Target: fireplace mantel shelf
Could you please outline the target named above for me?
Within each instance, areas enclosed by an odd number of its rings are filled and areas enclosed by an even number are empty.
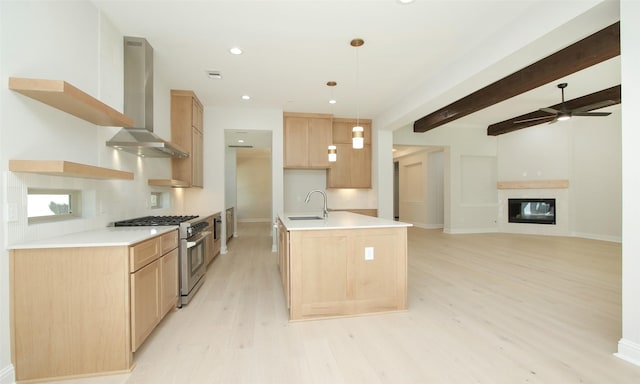
[[[528,181],[501,181],[497,182],[497,189],[501,190],[504,189],[565,189],[569,187],[569,180],[530,180]]]

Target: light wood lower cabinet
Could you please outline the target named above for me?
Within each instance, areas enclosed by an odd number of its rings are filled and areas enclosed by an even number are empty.
[[[161,317],[163,317],[172,310],[177,307],[179,293],[178,272],[178,266],[179,258],[178,249],[176,248],[164,255],[161,259]]]
[[[321,230],[291,231],[287,232],[288,244],[280,245],[286,255],[281,270],[288,270],[282,275],[284,282],[285,294],[290,304],[290,320],[303,320],[405,310],[407,306],[407,257],[406,228],[368,228],[362,229]],[[371,259],[365,257],[368,248],[371,253]],[[280,238],[281,243],[287,242],[285,238]]]
[[[153,330],[165,314],[177,305],[178,271],[177,229],[132,246],[92,247],[36,249],[17,249],[10,252],[10,297],[12,360],[17,381],[38,380],[129,371],[133,365],[133,353]]]
[[[290,288],[289,284],[290,280],[289,273],[289,233],[286,228],[280,220],[278,220],[278,243],[279,263],[279,267],[281,279],[281,283],[283,287],[287,308],[290,308]]]
[[[158,323],[161,317],[161,302],[160,298],[161,284],[161,261],[157,259],[134,273],[131,274],[131,287],[132,325],[132,335],[133,351],[135,352],[150,334]]]
[[[130,275],[131,283],[131,317],[132,339],[132,351],[135,352],[152,332],[166,314],[177,305],[178,293],[178,243],[177,230],[138,244],[130,248],[130,258],[135,269]]]

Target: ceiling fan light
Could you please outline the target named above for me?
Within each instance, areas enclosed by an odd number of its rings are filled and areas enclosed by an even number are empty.
[[[558,121],[565,121],[571,119],[571,115],[569,114],[560,114],[557,118]]]

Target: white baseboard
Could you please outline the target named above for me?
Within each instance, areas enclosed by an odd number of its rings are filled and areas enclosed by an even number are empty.
[[[462,229],[446,230],[445,233],[452,234],[470,234],[491,233],[495,233],[500,232],[495,228],[475,228],[477,229],[470,228],[466,229]]]
[[[622,359],[635,365],[640,366],[640,344],[623,338],[618,342],[618,352],[613,354],[617,357]]]
[[[571,236],[577,237],[594,240],[606,241],[611,242],[622,243],[622,238],[619,236],[606,236],[594,234],[584,233],[574,232]]]
[[[14,368],[12,364],[11,364],[1,369],[0,370],[0,384],[14,384],[15,382],[15,373]]]
[[[404,221],[400,220],[400,221],[412,224],[415,227],[425,229],[443,229],[445,225],[441,224],[430,224],[420,223],[408,221]]]

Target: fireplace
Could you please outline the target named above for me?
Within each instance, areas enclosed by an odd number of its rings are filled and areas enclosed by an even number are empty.
[[[522,198],[516,199],[508,198],[508,207],[509,215],[508,222],[513,223],[551,224],[556,224],[555,213],[555,199],[529,198]]]

